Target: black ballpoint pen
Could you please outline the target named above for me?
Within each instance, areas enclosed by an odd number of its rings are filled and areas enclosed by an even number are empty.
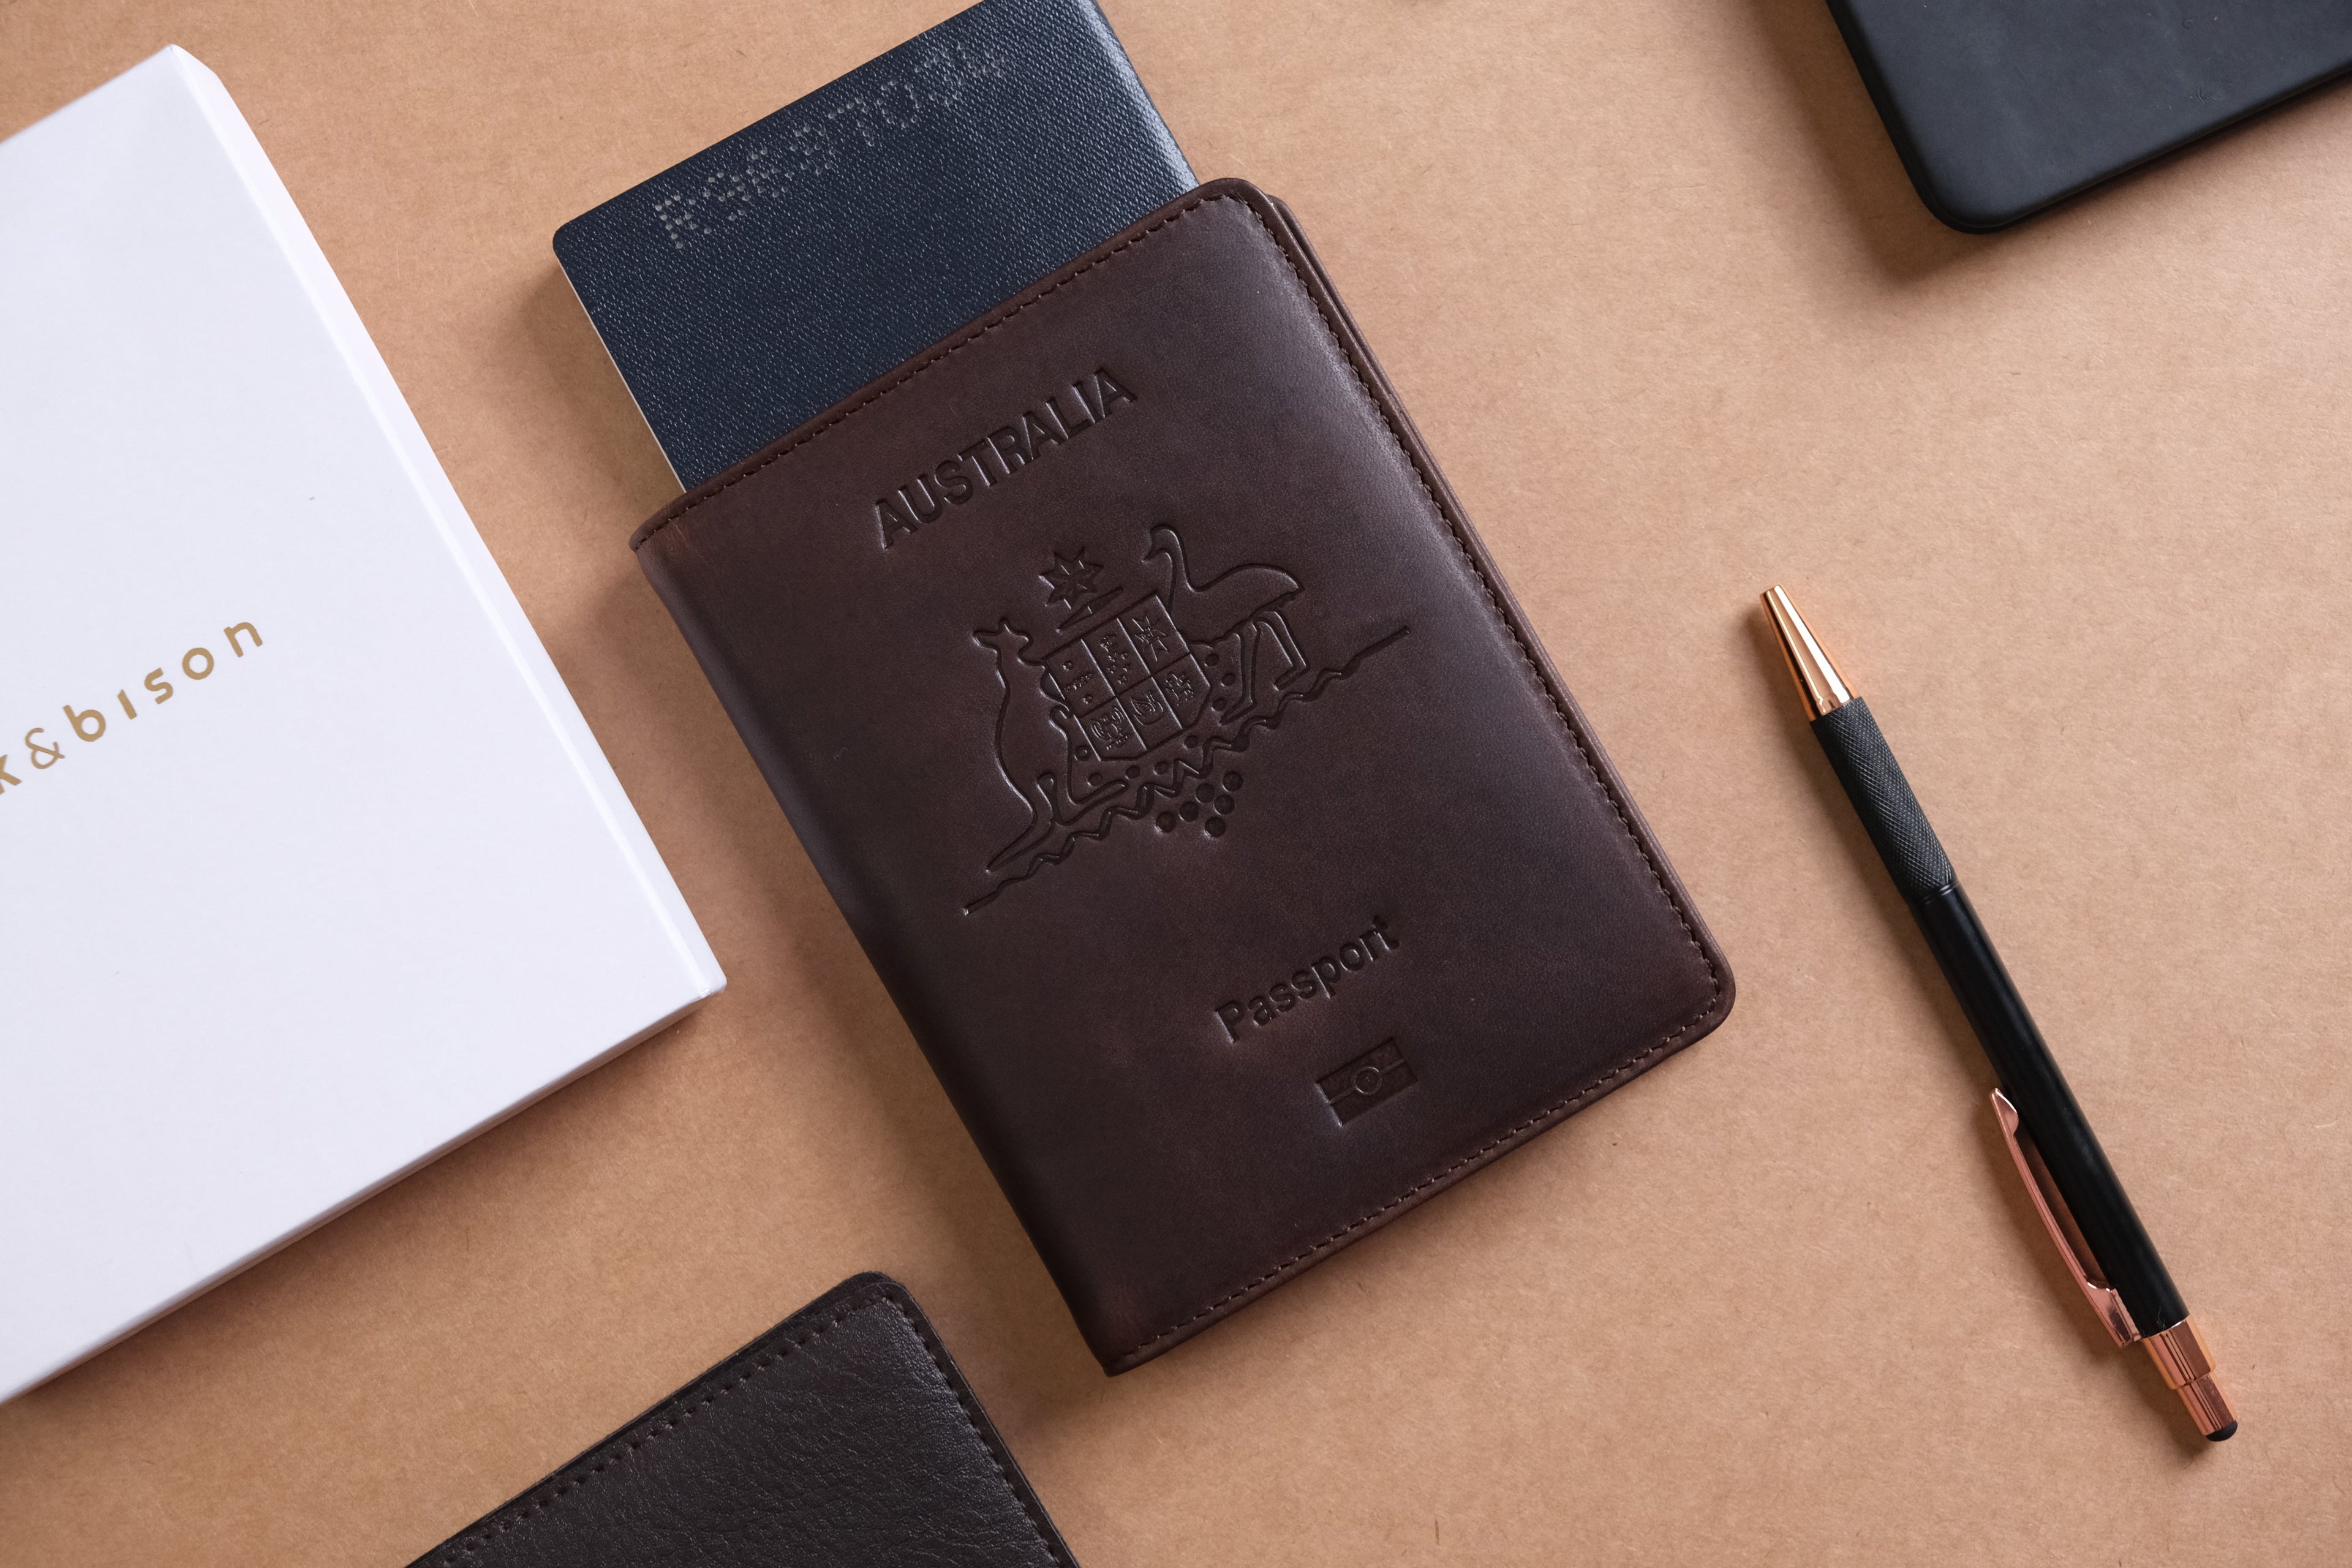
[[[2084,1295],[2118,1345],[2142,1342],[2205,1436],[2217,1442],[2234,1435],[2238,1422],[2218,1384],[2210,1351],[1979,919],[1865,702],[1853,696],[1784,592],[1776,586],[1762,595],[1792,677],[1812,716],[1812,729],[1994,1068],[2000,1085],[1990,1097],[2012,1157],[2048,1230]],[[2054,1205],[2035,1171],[2036,1159],[2058,1194]]]

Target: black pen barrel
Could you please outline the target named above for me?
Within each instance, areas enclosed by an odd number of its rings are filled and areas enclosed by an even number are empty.
[[[2188,1316],[2180,1297],[2089,1124],[1956,877],[1947,856],[1864,702],[1856,699],[1821,716],[1812,728],[1953,990],[2099,1268],[2120,1295],[2142,1335],[2155,1334]]]
[[[1956,882],[1912,904],[1913,913],[1992,1063],[1998,1077],[2095,1260],[2144,1336],[2169,1328],[2189,1315],[2177,1289],[1963,889]]]

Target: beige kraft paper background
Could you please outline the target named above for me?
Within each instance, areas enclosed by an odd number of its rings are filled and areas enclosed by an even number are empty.
[[[954,0],[824,5],[804,0],[11,0],[0,5],[0,134],[176,42],[220,73],[283,174],[707,930],[733,984],[709,1010],[0,1413],[0,1564],[403,1564],[848,1273],[888,1269],[922,1300],[1088,1568],[1246,1563],[2326,1564],[2352,1560],[2352,1071],[2345,1048],[2352,668],[2352,90],[2330,91],[2005,237],[1943,230],[1914,198],[1821,0],[1108,2],[1139,71],[1201,174],[1247,174],[1290,202],[1732,961],[1740,1001],[1720,1033],[1160,1362],[1107,1381],[625,544],[675,487],[550,253],[556,225],[947,16]],[[1879,714],[2222,1363],[2245,1429],[2221,1447],[2200,1444],[2142,1355],[2108,1348],[2019,1194],[1984,1101],[1990,1077],[1799,718],[1753,596],[1783,581]]]

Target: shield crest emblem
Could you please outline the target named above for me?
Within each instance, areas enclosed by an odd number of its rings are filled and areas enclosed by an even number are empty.
[[[1121,763],[1142,759],[1179,736],[1198,719],[1209,685],[1193,651],[1177,631],[1160,594],[1150,593],[1137,598],[1048,652],[1043,660],[1054,692],[1076,720],[1080,733],[1072,753],[1082,777],[1090,771],[1083,764]]]

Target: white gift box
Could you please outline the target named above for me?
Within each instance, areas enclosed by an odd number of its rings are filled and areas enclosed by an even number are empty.
[[[217,78],[173,47],[0,144],[0,1398],[71,1364],[677,1018],[725,984],[706,942],[289,195]]]

